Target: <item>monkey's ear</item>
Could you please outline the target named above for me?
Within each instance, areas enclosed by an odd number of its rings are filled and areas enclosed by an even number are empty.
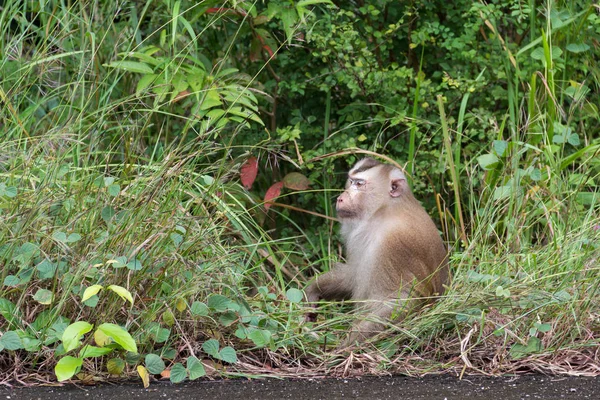
[[[406,178],[404,174],[400,169],[394,168],[390,174],[390,195],[392,198],[396,198],[402,195],[406,191],[407,187],[407,183]]]
[[[392,198],[396,198],[402,195],[402,194],[405,190],[405,186],[407,185],[406,179],[404,178],[398,178],[396,179],[392,179],[390,185],[390,195]]]

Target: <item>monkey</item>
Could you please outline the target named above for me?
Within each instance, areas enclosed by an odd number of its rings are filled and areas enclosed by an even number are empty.
[[[366,313],[365,318],[359,318],[352,327],[349,335],[342,343],[342,348],[362,341],[384,330],[387,321],[398,322],[408,313],[443,294],[445,285],[449,284],[448,256],[445,246],[433,221],[412,193],[404,173],[397,167],[364,157],[349,171],[345,191],[337,198],[336,207],[338,219],[341,223],[341,234],[346,250],[346,263],[338,263],[329,271],[317,277],[305,289],[306,301],[316,308],[319,300],[351,300],[357,302],[359,311]],[[316,313],[312,312],[306,315],[306,321],[316,321]]]

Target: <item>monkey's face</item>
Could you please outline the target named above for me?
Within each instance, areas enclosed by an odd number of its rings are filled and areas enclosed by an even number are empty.
[[[370,158],[367,158],[360,161],[349,171],[345,191],[338,197],[336,205],[337,214],[340,219],[360,219],[367,218],[379,209],[383,207],[387,207],[399,201],[399,197],[407,187],[405,178],[402,172],[398,169],[386,164],[382,164]]]

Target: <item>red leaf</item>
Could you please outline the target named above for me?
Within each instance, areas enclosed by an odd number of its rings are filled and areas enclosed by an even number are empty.
[[[270,46],[269,46],[265,44],[263,47],[263,49],[264,49],[269,53],[269,57],[272,58],[274,53]]]
[[[241,166],[240,173],[241,181],[244,187],[249,190],[251,187],[257,176],[258,168],[258,163],[256,157],[252,156],[247,159],[245,163]]]
[[[283,179],[284,187],[294,190],[305,190],[309,188],[310,183],[309,179],[302,174],[297,172],[288,173]]]
[[[283,182],[277,182],[271,186],[267,191],[265,195],[264,201],[265,203],[265,210],[266,208],[267,212],[271,205],[271,201],[275,199],[279,196],[284,185]]]

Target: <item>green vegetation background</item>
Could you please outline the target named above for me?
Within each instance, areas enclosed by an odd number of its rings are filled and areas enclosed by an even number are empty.
[[[159,373],[175,382],[210,375],[339,375],[388,372],[419,373],[444,370],[491,373],[527,371],[592,374],[600,370],[597,348],[600,336],[598,263],[600,232],[598,182],[600,171],[599,83],[600,7],[588,1],[453,1],[398,2],[389,0],[129,1],[20,0],[0,4],[0,365],[5,381],[87,379],[138,374],[145,381]],[[369,151],[385,155],[405,165],[414,191],[436,222],[450,250],[453,281],[444,298],[353,353],[334,351],[352,319],[346,306],[326,305],[316,323],[305,324],[301,290],[309,279],[342,257],[332,206],[349,166]]]

